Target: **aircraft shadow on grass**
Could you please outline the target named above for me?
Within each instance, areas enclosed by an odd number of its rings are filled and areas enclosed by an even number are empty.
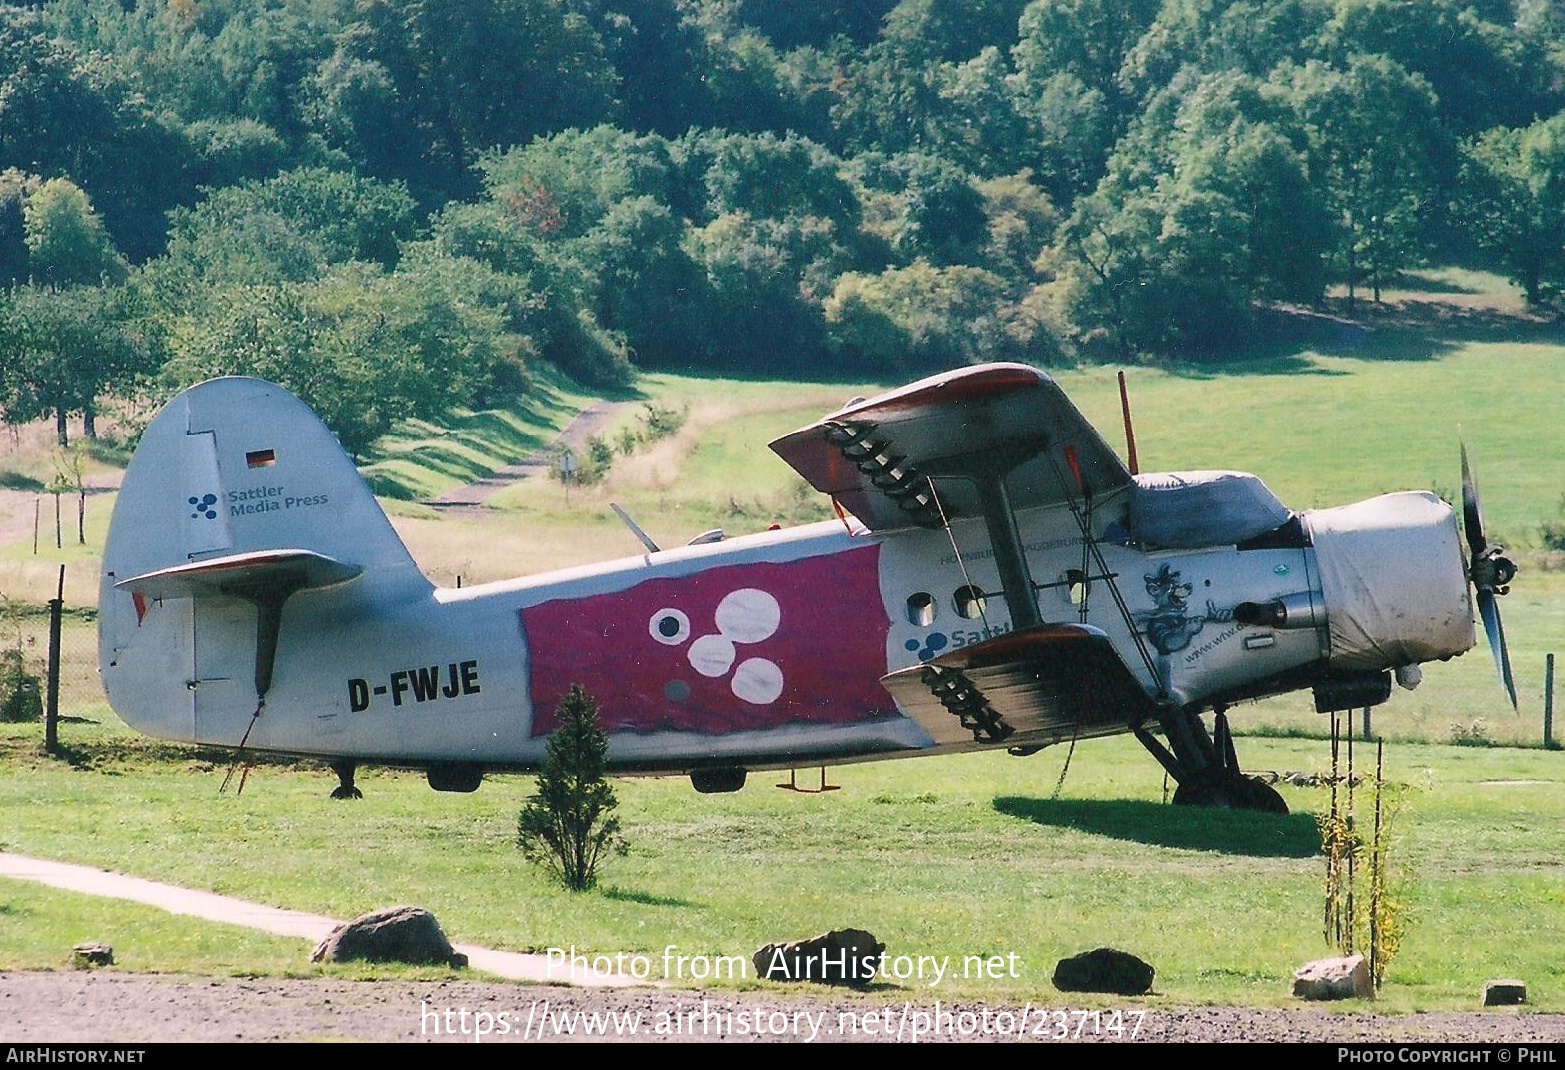
[[[640,890],[626,889],[612,886],[602,890],[602,897],[614,901],[633,903],[646,906],[665,907],[692,908],[698,905],[682,898],[657,895]]]
[[[1320,833],[1312,814],[1277,815],[1258,812],[1222,811],[1131,800],[1044,799],[1002,795],[992,801],[996,812],[1040,824],[1154,846],[1258,857],[1307,858],[1321,851]]]

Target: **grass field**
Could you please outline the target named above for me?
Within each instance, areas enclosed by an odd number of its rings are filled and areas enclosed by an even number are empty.
[[[456,938],[521,950],[570,942],[593,950],[746,954],[764,940],[848,924],[871,927],[898,952],[956,955],[1017,952],[1026,968],[1019,980],[946,983],[940,992],[1022,995],[1045,991],[1054,958],[1105,942],[1139,952],[1158,965],[1160,1001],[1282,1003],[1290,970],[1325,951],[1319,932],[1321,866],[1312,815],[1323,803],[1318,789],[1283,788],[1295,816],[1212,815],[1162,806],[1159,768],[1128,740],[1083,744],[1059,800],[1051,798],[1064,750],[1021,761],[1000,755],[914,760],[833,771],[846,790],[819,798],[777,793],[764,773],[735,797],[696,797],[683,779],[624,781],[622,810],[636,846],[597,893],[571,897],[545,884],[510,844],[526,779],[501,778],[473,797],[434,794],[414,775],[368,770],[362,805],[329,804],[329,773],[262,764],[243,798],[216,795],[222,756],[150,743],[120,727],[100,702],[91,609],[112,494],[89,499],[86,545],[33,554],[30,536],[0,545],[0,592],[36,606],[52,595],[58,563],[66,563],[65,711],[103,723],[66,723],[74,766],[37,757],[38,726],[0,727],[0,845],[339,916],[408,900],[436,909]],[[1399,822],[1415,925],[1384,1000],[1391,1009],[1469,1006],[1487,977],[1522,975],[1540,1006],[1565,1011],[1564,754],[1497,746],[1442,746],[1457,730],[1481,743],[1538,744],[1543,655],[1565,643],[1565,566],[1539,545],[1538,524],[1559,516],[1565,484],[1565,335],[1527,318],[1493,276],[1450,270],[1409,277],[1385,309],[1364,308],[1345,344],[1266,346],[1246,365],[1130,369],[1140,454],[1147,470],[1216,467],[1255,470],[1294,508],[1335,504],[1406,486],[1456,494],[1458,423],[1474,451],[1492,534],[1518,548],[1526,569],[1503,604],[1522,700],[1520,716],[1502,702],[1486,646],[1427,672],[1424,686],[1375,711],[1375,729],[1391,741],[1391,777],[1410,786]],[[601,485],[569,490],[542,476],[505,489],[480,516],[440,514],[418,503],[538,448],[591,398],[564,380],[549,380],[535,405],[456,416],[446,428],[407,422],[367,468],[412,553],[437,582],[479,582],[631,554],[639,547],[607,507],[620,502],[665,546],[720,525],[734,534],[829,516],[829,507],[766,449],[767,441],[884,384],[801,383],[646,375],[636,396],[685,411],[682,431],[617,462]],[[126,966],[219,973],[308,971],[302,947],[187,925],[147,911],[0,883],[0,968],[59,966],[79,932],[133,949]],[[1320,770],[1324,721],[1296,696],[1234,710],[1242,762],[1250,769]],[[1059,381],[1114,445],[1121,441],[1113,368],[1058,369]],[[20,487],[41,464],[34,451],[0,455],[0,495],[31,510]],[[34,611],[19,623],[36,640],[45,621]]]
[[[214,975],[304,972],[300,967],[302,941],[266,935],[242,928],[178,918],[156,908],[54,889],[20,880],[0,878],[0,963],[6,969],[58,969],[71,965],[71,947],[82,942],[109,942],[115,950],[116,968],[140,972],[189,972]]]
[[[1519,314],[1514,291],[1492,275],[1447,268],[1409,277],[1382,310],[1363,303],[1347,348],[1260,347],[1264,355],[1244,364],[1130,370],[1140,454],[1147,470],[1230,466],[1257,472],[1296,509],[1341,503],[1395,488],[1428,487],[1453,497],[1459,484],[1457,425],[1474,451],[1492,534],[1520,551],[1525,570],[1503,605],[1524,709],[1518,716],[1502,701],[1484,645],[1452,664],[1432,666],[1420,691],[1397,694],[1378,722],[1387,736],[1447,741],[1455,729],[1496,742],[1538,743],[1544,654],[1565,640],[1565,571],[1558,555],[1541,552],[1537,527],[1560,514],[1565,485],[1565,434],[1558,415],[1565,390],[1565,335]],[[504,489],[481,517],[443,515],[407,499],[429,497],[537,449],[589,399],[583,391],[557,376],[543,376],[537,400],[505,410],[457,414],[445,429],[410,421],[382,442],[367,474],[395,496],[383,499],[416,558],[437,583],[481,582],[633,554],[640,547],[609,510],[611,500],[625,506],[661,545],[677,545],[713,526],[735,533],[828,517],[830,507],[765,447],[769,440],[884,384],[805,383],[656,374],[644,377],[637,395],[687,413],[682,431],[615,463],[602,485],[568,490],[544,476]],[[112,494],[89,498],[87,544],[33,554],[30,537],[0,546],[0,593],[38,606],[53,594],[58,562],[67,563],[67,605],[86,610],[96,602],[97,556],[106,532]],[[1113,444],[1122,442],[1114,368],[1057,369],[1059,382]],[[1239,731],[1320,733],[1322,724],[1305,701],[1284,699],[1241,710],[1234,720]],[[29,451],[0,455],[6,471],[39,468],[37,435]],[[619,425],[636,420],[640,405],[628,404],[618,416]],[[90,673],[90,637],[76,644]]]
[[[1293,816],[1214,813],[1161,805],[1161,773],[1131,740],[1098,741],[1079,747],[1059,798],[1051,797],[1064,753],[1019,760],[1002,754],[902,761],[832,771],[843,791],[806,797],[771,789],[775,775],[757,774],[741,794],[697,797],[683,778],[618,781],[633,853],[609,865],[602,890],[573,896],[547,884],[510,843],[527,778],[495,778],[474,796],[433,794],[416,775],[372,771],[360,779],[367,798],[353,805],[329,801],[330,775],[321,770],[259,765],[243,797],[216,794],[223,769],[200,753],[145,742],[114,728],[77,729],[78,768],[39,759],[28,732],[3,728],[0,846],[342,917],[401,901],[432,908],[454,938],[524,951],[571,944],[591,951],[747,955],[766,940],[848,925],[871,928],[898,955],[1018,955],[1020,977],[981,981],[957,978],[911,993],[1025,998],[1050,992],[1048,978],[1057,957],[1106,943],[1142,954],[1159,969],[1155,1002],[1286,1004],[1290,971],[1327,950],[1320,932],[1323,869],[1313,815],[1325,803],[1323,789],[1284,787]],[[1542,751],[1391,745],[1387,778],[1406,787],[1395,826],[1412,926],[1381,1003],[1392,1010],[1472,1007],[1488,977],[1525,977],[1537,1009],[1565,1009],[1565,762]],[[0,884],[0,912],[26,922],[0,938],[0,967],[49,966],[78,932],[166,957],[170,968],[269,973],[305,969],[306,948],[233,940],[217,950],[130,911]],[[1328,758],[1322,744],[1297,740],[1246,740],[1245,755],[1253,769],[1322,771]]]

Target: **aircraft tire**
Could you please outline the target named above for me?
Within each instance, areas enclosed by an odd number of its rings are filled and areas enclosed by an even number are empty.
[[[1175,805],[1255,811],[1285,815],[1290,812],[1281,795],[1271,786],[1253,777],[1239,775],[1216,782],[1182,784],[1177,787],[1172,800]]]

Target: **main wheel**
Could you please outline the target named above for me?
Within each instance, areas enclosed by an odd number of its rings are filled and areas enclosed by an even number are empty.
[[[1178,786],[1171,801],[1176,805],[1255,811],[1285,815],[1290,812],[1281,795],[1271,786],[1253,777],[1236,775],[1221,780],[1203,781]]]

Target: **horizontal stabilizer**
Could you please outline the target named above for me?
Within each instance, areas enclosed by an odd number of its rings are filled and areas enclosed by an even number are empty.
[[[293,591],[333,586],[355,578],[364,570],[358,566],[344,563],[324,555],[303,549],[275,549],[231,555],[162,569],[117,581],[113,586],[147,599],[166,599],[239,594],[267,586],[280,587]]]
[[[889,674],[881,679],[900,707],[941,745],[972,744],[1043,746],[1060,741],[1115,733],[1154,714],[1154,703],[1102,631],[1086,625],[1050,624],[1024,631],[1013,632],[945,654],[928,662]]]

